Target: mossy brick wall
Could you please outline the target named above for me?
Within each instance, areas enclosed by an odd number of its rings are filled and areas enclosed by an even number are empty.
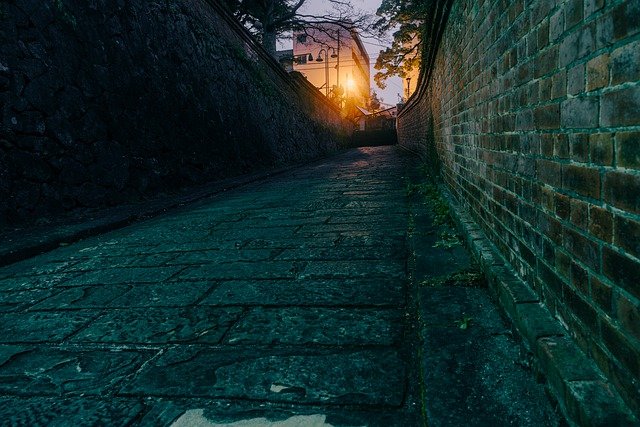
[[[214,1],[200,0],[4,0],[0,2],[0,201],[0,222],[11,222],[76,208],[112,205],[187,185],[315,157],[340,147],[350,127],[313,87],[298,78],[289,78]]]
[[[591,355],[632,407],[639,410],[640,381],[640,1],[570,0],[455,0],[429,77],[399,117],[399,142],[425,153],[432,164],[439,165],[441,175],[456,199],[465,206],[525,281],[534,289],[552,311],[572,332],[580,346]]]

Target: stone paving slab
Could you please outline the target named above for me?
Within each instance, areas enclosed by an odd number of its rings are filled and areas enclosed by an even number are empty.
[[[338,280],[328,279],[306,280],[301,281],[291,280],[231,281],[221,282],[210,294],[200,302],[205,305],[251,305],[274,306],[334,306],[338,307],[381,306],[402,306],[406,300],[404,282],[392,281],[384,279]]]
[[[111,425],[170,425],[178,420],[303,419],[295,417],[318,417],[333,425],[420,425],[415,356],[409,336],[406,228],[407,218],[403,177],[411,158],[393,147],[353,150],[316,165],[296,170],[208,199],[203,199],[148,220],[70,244],[0,270],[0,415],[11,423],[57,425],[89,423]]]
[[[336,346],[381,345],[389,346],[399,344],[402,332],[402,315],[398,310],[392,309],[383,310],[379,309],[337,308],[310,308],[306,307],[276,308],[264,308],[258,307],[247,312],[226,334],[225,344],[246,344],[327,345]]]
[[[0,418],[3,424],[14,426],[37,426],[58,427],[100,425],[128,425],[134,422],[143,412],[144,406],[143,402],[132,400],[102,400],[94,398],[54,398],[40,397],[32,398],[0,397]]]
[[[119,310],[110,310],[93,321],[85,328],[77,333],[71,338],[71,342],[79,343],[160,344],[183,343],[202,343],[215,344],[219,343],[226,332],[240,316],[242,309],[222,309],[207,307],[166,308],[146,308]]]
[[[153,396],[190,396],[215,398],[230,398],[307,404],[312,403],[324,403],[336,405],[354,405],[399,406],[403,402],[406,377],[404,363],[396,351],[387,349],[331,353],[318,351],[308,352],[281,350],[274,354],[270,354],[273,350],[217,351],[207,350],[194,351],[172,350],[141,371],[133,380],[122,388],[118,395]]]
[[[140,368],[145,360],[151,356],[150,352],[113,350],[71,350],[26,346],[12,346],[0,345],[0,393],[4,395],[33,396],[102,395],[110,388],[115,386],[127,376]]]
[[[100,314],[91,310],[81,310],[83,311],[65,312],[13,312],[0,314],[0,325],[3,325],[2,335],[0,333],[0,343],[59,343],[81,328]]]

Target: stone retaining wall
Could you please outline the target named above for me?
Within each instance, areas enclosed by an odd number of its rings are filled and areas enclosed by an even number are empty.
[[[595,360],[601,370],[636,412],[640,404],[640,1],[566,0],[455,0],[438,49],[434,49],[433,65],[422,75],[421,87],[398,117],[399,143],[422,152],[439,172],[457,202],[461,204],[549,310],[564,325],[582,349]]]
[[[316,157],[341,147],[351,129],[338,113],[305,79],[288,76],[213,0],[50,0],[7,0],[0,2],[0,201],[0,223],[35,220],[39,216],[77,208],[113,205],[192,184]]]

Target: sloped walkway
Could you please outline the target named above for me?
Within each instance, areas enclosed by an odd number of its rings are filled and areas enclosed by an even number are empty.
[[[541,388],[519,362],[518,347],[481,287],[449,280],[452,274],[470,273],[471,263],[463,248],[434,247],[431,209],[409,195],[407,181],[416,178],[415,159],[394,146],[360,149],[210,198],[119,230],[90,238],[0,269],[0,419],[11,425],[147,425],[408,426],[431,425],[481,425],[503,421],[504,425],[555,425],[558,421]]]

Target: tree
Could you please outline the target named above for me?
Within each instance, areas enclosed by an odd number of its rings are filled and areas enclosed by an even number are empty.
[[[366,109],[372,112],[376,112],[381,109],[382,100],[379,98],[377,93],[373,90],[371,90],[369,100],[366,106]]]
[[[323,24],[332,23],[349,30],[358,29],[362,30],[370,27],[369,16],[355,10],[350,4],[348,0],[327,0],[332,7],[329,12],[317,15],[310,15],[301,13],[301,9],[307,0],[222,0],[239,21],[253,33],[270,53],[275,54],[277,38],[288,32],[298,30],[304,31],[311,28],[322,29]]]
[[[374,76],[375,83],[382,89],[386,88],[385,80],[392,76],[406,77],[408,73],[420,66],[424,35],[425,19],[433,2],[428,0],[383,0],[376,13],[379,17],[372,27],[382,36],[393,30],[393,40],[391,46],[381,51],[376,61],[375,68],[378,72]]]

